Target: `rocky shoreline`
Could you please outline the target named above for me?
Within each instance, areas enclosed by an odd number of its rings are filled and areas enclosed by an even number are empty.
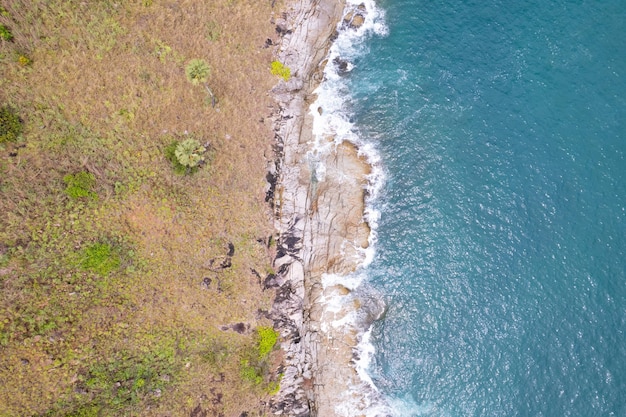
[[[325,147],[326,151],[315,151],[312,146],[313,140],[333,142],[333,137],[313,138],[313,117],[308,108],[315,100],[314,90],[322,80],[327,54],[342,18],[349,25],[358,20],[359,9],[345,10],[345,3],[331,0],[300,1],[292,3],[290,9],[275,22],[277,31],[283,37],[277,58],[292,70],[292,77],[273,89],[280,110],[275,117],[275,147],[277,158],[268,175],[272,186],[267,194],[274,208],[279,237],[274,265],[277,273],[272,283],[277,292],[271,316],[282,337],[283,360],[281,390],[272,400],[271,409],[275,415],[332,417],[362,414],[376,394],[372,388],[359,377],[355,364],[359,357],[356,349],[361,333],[381,312],[381,306],[374,300],[365,300],[354,295],[339,279],[332,283],[322,282],[326,276],[344,277],[355,271],[364,261],[364,251],[369,245],[370,228],[364,218],[367,178],[371,168],[354,145],[346,142]],[[359,316],[354,325],[332,325],[349,315]],[[319,164],[326,166],[323,177],[315,171]]]

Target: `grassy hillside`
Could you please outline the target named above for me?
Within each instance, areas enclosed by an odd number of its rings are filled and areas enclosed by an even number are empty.
[[[0,142],[0,416],[262,416],[263,402],[276,386],[276,376],[269,371],[277,353],[265,353],[273,339],[261,312],[270,308],[270,294],[263,292],[259,280],[271,272],[271,215],[264,201],[266,159],[270,157],[271,127],[266,118],[272,104],[267,92],[278,79],[270,74],[271,49],[265,48],[266,38],[274,36],[271,1],[231,0],[84,0],[0,0],[0,107],[21,126],[21,132]],[[206,165],[179,173],[165,155],[169,145],[191,138],[206,146]],[[217,99],[214,104],[204,84],[191,84],[184,70],[192,59],[203,59],[211,69],[205,82]],[[1,129],[10,129],[5,117]]]

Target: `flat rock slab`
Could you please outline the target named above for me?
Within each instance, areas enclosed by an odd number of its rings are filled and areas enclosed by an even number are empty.
[[[355,350],[360,335],[356,327],[332,325],[352,315],[376,316],[376,307],[363,309],[363,303],[343,285],[323,286],[322,279],[326,274],[345,276],[355,271],[364,260],[364,251],[368,246],[370,229],[364,218],[367,177],[371,169],[354,144],[345,142],[335,145],[332,137],[324,138],[330,146],[313,150],[312,116],[307,110],[315,98],[313,91],[321,79],[321,74],[334,34],[343,17],[345,3],[329,0],[316,0],[308,2],[294,2],[286,17],[280,23],[282,38],[278,55],[281,62],[291,68],[293,79],[288,82],[281,81],[273,91],[280,108],[275,124],[277,147],[281,152],[276,163],[276,183],[273,191],[274,207],[280,236],[277,249],[279,255],[273,264],[278,276],[271,282],[280,283],[271,316],[282,337],[284,366],[280,392],[272,400],[272,412],[277,415],[326,417],[355,415],[356,410],[366,408],[364,393],[372,390],[358,376],[355,366]],[[313,160],[324,165],[324,175],[315,172]],[[341,305],[339,309],[328,306]]]

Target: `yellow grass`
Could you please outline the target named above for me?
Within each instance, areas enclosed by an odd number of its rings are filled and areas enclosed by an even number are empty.
[[[265,386],[252,386],[240,376],[240,360],[254,345],[252,331],[241,335],[220,326],[242,322],[254,327],[270,324],[257,313],[270,308],[270,294],[262,292],[255,272],[266,275],[272,256],[265,242],[272,231],[271,214],[264,201],[266,164],[271,157],[272,131],[267,117],[273,104],[267,92],[276,81],[269,71],[273,51],[263,47],[268,37],[275,37],[271,3],[245,0],[122,1],[3,0],[0,21],[12,30],[14,42],[0,41],[0,105],[11,104],[24,120],[24,133],[19,141],[0,147],[0,347],[0,416],[90,416],[184,416],[199,408],[213,416],[263,415]],[[163,154],[164,146],[189,134],[211,144],[210,163],[191,176],[176,176]],[[120,267],[105,277],[80,267],[85,247],[98,242],[109,244],[120,256]],[[95,175],[98,200],[71,200],[65,193],[64,175],[84,171]],[[195,58],[205,60],[212,67],[208,85],[219,100],[214,109],[203,86],[193,86],[185,77],[185,64]],[[227,353],[216,362],[207,359],[207,350],[224,345]],[[217,268],[226,257],[231,242],[235,248],[231,268]],[[20,56],[32,60],[29,65],[20,64]],[[125,397],[120,392],[127,387],[132,393]]]

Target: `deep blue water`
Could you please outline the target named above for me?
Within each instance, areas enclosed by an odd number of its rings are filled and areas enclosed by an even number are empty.
[[[384,295],[388,307],[384,318],[374,325],[372,338],[377,351],[370,370],[375,383],[394,405],[398,416],[626,416],[626,34],[626,4],[623,0],[591,1],[463,1],[383,0],[378,5],[385,10],[389,35],[367,40],[368,53],[357,59],[350,75],[354,121],[363,137],[376,144],[388,178],[376,204],[381,212],[376,259],[369,269],[371,285]]]

